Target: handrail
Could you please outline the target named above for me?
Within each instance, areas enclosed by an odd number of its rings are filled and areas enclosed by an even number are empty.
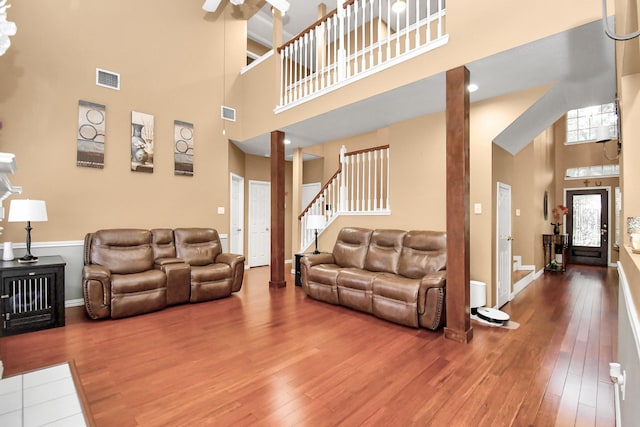
[[[301,220],[302,218],[306,213],[318,199],[319,199],[323,192],[332,182],[342,170],[342,165],[340,164],[338,169],[333,175],[323,186],[316,195],[298,217],[298,220]]]
[[[312,206],[320,197],[324,191],[332,182],[342,170],[342,164],[340,161],[338,169],[326,183],[322,187],[313,199],[309,203],[297,218],[300,220]],[[345,157],[348,156],[352,156],[364,153],[387,149],[390,147],[388,143],[385,145],[377,146],[345,153]]]
[[[307,33],[313,29],[317,27],[337,13],[337,8],[329,12],[325,15],[303,30],[291,39],[276,49],[278,53],[279,53],[287,47],[303,37]],[[348,0],[343,4],[343,8],[345,8],[349,5],[353,4],[356,0]]]

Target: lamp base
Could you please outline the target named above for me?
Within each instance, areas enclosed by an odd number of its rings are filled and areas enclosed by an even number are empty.
[[[28,254],[16,260],[20,263],[33,263],[38,261],[38,257],[34,256],[30,254]]]

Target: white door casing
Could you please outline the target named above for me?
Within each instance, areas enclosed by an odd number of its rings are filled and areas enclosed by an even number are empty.
[[[497,202],[496,217],[497,243],[496,248],[497,252],[496,295],[496,307],[500,308],[510,300],[511,286],[512,263],[511,208],[511,186],[498,181],[497,186]]]
[[[230,175],[230,230],[229,249],[231,253],[244,254],[244,178],[232,173]]]
[[[249,180],[249,198],[248,251],[248,263],[249,267],[269,265],[270,261],[270,214],[271,210],[270,201],[271,182],[257,181]]]

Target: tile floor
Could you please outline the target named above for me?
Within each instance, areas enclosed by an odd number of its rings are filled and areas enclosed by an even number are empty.
[[[86,425],[80,402],[78,397],[69,365],[66,363],[7,378],[0,379],[0,427],[60,426],[71,427]]]

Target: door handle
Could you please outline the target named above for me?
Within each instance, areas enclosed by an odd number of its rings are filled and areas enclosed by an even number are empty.
[[[506,240],[509,241],[511,241],[515,239],[511,236],[507,236]]]

